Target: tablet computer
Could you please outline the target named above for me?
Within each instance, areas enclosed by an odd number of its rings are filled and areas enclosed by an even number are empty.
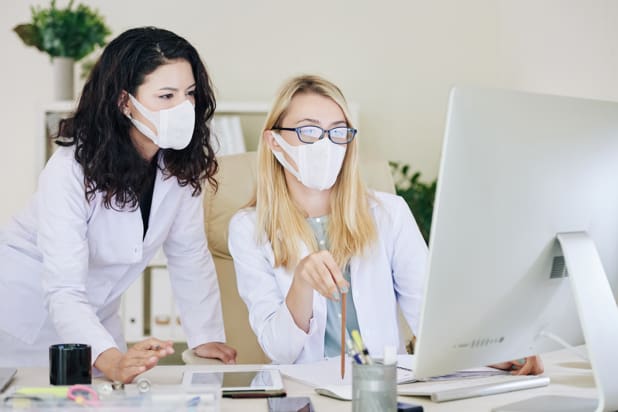
[[[182,384],[187,386],[196,385],[217,385],[221,387],[223,397],[243,398],[254,397],[268,397],[285,396],[285,391],[280,373],[278,369],[263,368],[265,369],[215,371],[196,370],[184,371]]]

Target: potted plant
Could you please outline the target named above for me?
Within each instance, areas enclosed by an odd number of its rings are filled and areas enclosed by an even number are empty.
[[[428,183],[420,181],[421,173],[412,171],[409,165],[396,162],[389,162],[395,183],[396,193],[404,198],[411,210],[414,216],[425,241],[428,243],[431,225],[437,182],[436,179]]]
[[[52,0],[49,8],[31,7],[32,18],[30,23],[20,24],[13,29],[26,45],[35,47],[49,55],[54,66],[54,76],[55,98],[59,100],[73,99],[73,73],[74,63],[89,54],[98,46],[104,46],[106,37],[111,33],[104,20],[97,10],[92,10],[88,6],[80,4],[73,8],[74,1],[70,0],[66,8],[57,8],[56,0]]]

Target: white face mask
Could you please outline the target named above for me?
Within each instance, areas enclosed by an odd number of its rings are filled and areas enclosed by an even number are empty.
[[[298,179],[306,187],[319,190],[323,190],[331,188],[334,184],[340,171],[346,151],[345,145],[338,145],[333,143],[326,137],[313,144],[302,144],[298,146],[293,146],[288,143],[277,133],[270,131],[276,141],[298,167],[298,171],[286,160],[283,153],[279,151],[272,150],[274,155],[283,167]]]
[[[138,130],[153,141],[159,148],[170,148],[178,150],[183,149],[188,146],[193,135],[195,120],[195,109],[192,103],[188,100],[174,107],[157,111],[151,111],[143,106],[135,97],[129,94],[131,101],[137,110],[156,127],[156,132],[151,129],[143,123],[127,114],[127,116]]]

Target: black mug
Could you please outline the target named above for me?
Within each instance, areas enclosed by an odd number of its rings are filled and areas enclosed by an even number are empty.
[[[50,377],[50,385],[92,384],[91,361],[91,347],[86,344],[56,344],[49,347]]]

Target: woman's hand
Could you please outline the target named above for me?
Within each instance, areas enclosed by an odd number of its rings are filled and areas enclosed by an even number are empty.
[[[340,293],[347,293],[349,289],[349,284],[344,278],[340,270],[329,251],[323,250],[311,254],[302,259],[296,267],[291,285],[285,300],[287,306],[296,325],[305,332],[309,333],[310,320],[312,316],[313,293],[314,289],[327,298],[338,301],[340,297]]]
[[[509,370],[514,375],[537,375],[543,373],[544,371],[543,363],[540,356],[531,356],[526,358],[497,364],[491,366],[498,369]]]
[[[210,342],[208,343],[202,344],[194,348],[193,351],[197,356],[205,358],[210,358],[222,360],[221,361],[226,364],[235,364],[236,362],[237,351],[233,348],[229,346],[224,343],[216,342]]]
[[[125,354],[121,353],[118,349],[114,348],[109,349],[100,354],[95,362],[94,366],[104,373],[108,379],[125,383],[130,383],[138,375],[156,366],[160,359],[174,353],[173,344],[171,341],[164,341],[154,338],[148,338],[148,339],[138,342],[131,346]]]
[[[311,254],[302,259],[298,264],[294,273],[294,280],[303,282],[327,298],[333,300],[338,301],[340,297],[339,291],[346,294],[349,289],[349,284],[345,279],[330,252],[326,250],[322,250]]]

